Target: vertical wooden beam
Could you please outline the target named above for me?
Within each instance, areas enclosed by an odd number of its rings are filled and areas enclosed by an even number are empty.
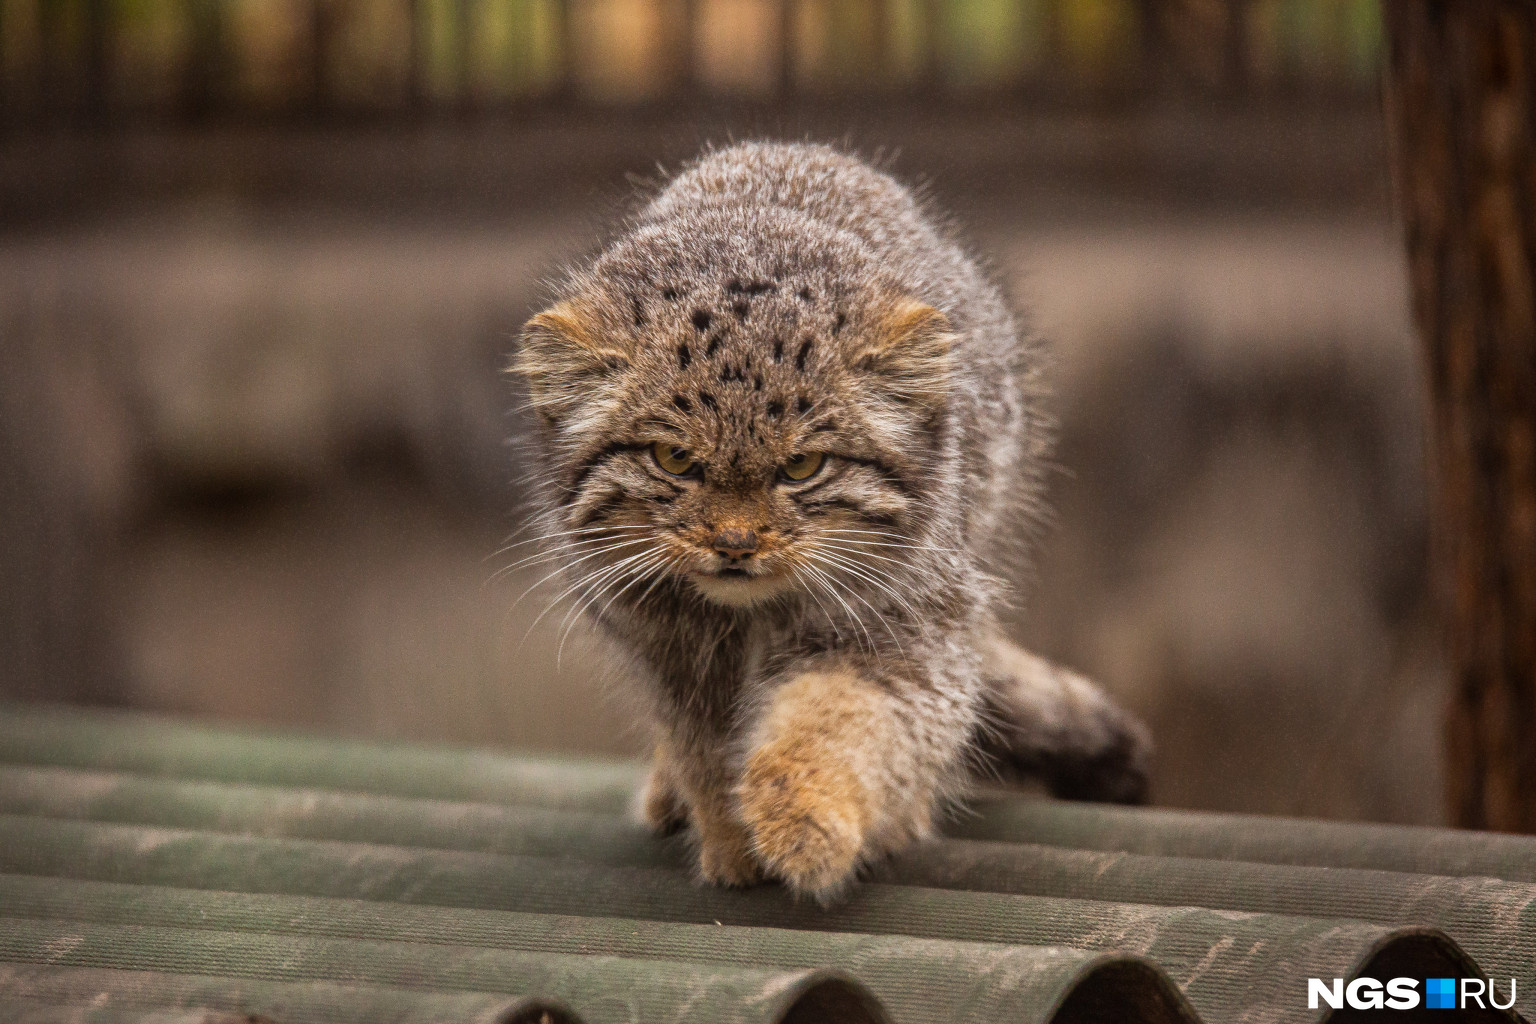
[[[84,9],[83,42],[84,75],[82,101],[84,114],[87,120],[98,125],[104,121],[109,106],[112,36],[115,24],[108,0],[86,0]]]
[[[332,42],[337,12],[332,0],[310,0],[309,9],[308,102],[311,113],[317,115],[327,112],[331,105],[331,68]]]
[[[461,113],[467,113],[473,110],[478,98],[475,92],[473,57],[473,29],[474,21],[473,0],[456,0],[454,5],[453,52],[456,98],[458,108]]]
[[[870,0],[869,16],[871,27],[870,52],[869,56],[870,64],[866,78],[874,83],[877,90],[890,86],[893,63],[892,29],[893,15],[891,0]]]
[[[188,114],[195,119],[209,115],[224,102],[227,74],[227,43],[223,0],[184,0],[184,12],[189,22],[190,40],[183,78],[183,103]]]
[[[1227,0],[1226,6],[1225,35],[1223,49],[1223,80],[1230,96],[1241,96],[1247,93],[1250,83],[1250,59],[1248,33],[1249,21],[1249,0]]]
[[[701,24],[700,0],[678,0],[678,23],[675,43],[677,65],[675,79],[679,91],[687,97],[697,96],[702,90],[704,84],[700,72]]]
[[[403,0],[407,25],[407,56],[406,101],[410,110],[420,112],[426,105],[426,38],[422,0]]]
[[[923,58],[922,81],[923,89],[930,97],[937,96],[945,86],[945,61],[947,57],[945,7],[945,0],[923,0]]]
[[[573,97],[576,91],[579,71],[576,52],[574,6],[577,0],[555,0],[556,10],[556,30],[558,54],[555,94],[563,99]]]
[[[1392,0],[1383,4],[1388,32],[1387,100],[1396,185],[1405,230],[1416,321],[1424,344],[1431,400],[1437,577],[1444,606],[1453,681],[1446,722],[1449,817],[1462,826],[1536,833],[1536,290],[1533,286],[1536,226],[1536,155],[1533,151],[1533,115],[1536,111],[1536,7],[1516,0]]]
[[[797,24],[798,0],[777,0],[777,12],[779,44],[776,91],[779,99],[785,100],[793,98],[797,88],[797,49],[798,43]]]
[[[13,120],[17,112],[14,108],[15,104],[15,93],[12,80],[14,69],[7,63],[6,56],[8,50],[7,41],[10,31],[10,18],[7,12],[7,4],[0,0],[0,128],[5,127]]]
[[[1135,87],[1140,90],[1144,98],[1162,93],[1168,86],[1170,57],[1163,0],[1135,0],[1137,62]]]
[[[45,119],[56,118],[67,105],[66,94],[70,84],[67,74],[69,62],[63,50],[63,10],[59,3],[39,3],[36,9],[38,42],[37,92],[37,112]]]

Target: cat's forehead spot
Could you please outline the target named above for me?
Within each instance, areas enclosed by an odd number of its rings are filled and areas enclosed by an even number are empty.
[[[731,278],[726,284],[725,289],[727,294],[754,297],[762,294],[776,292],[778,288],[776,281],[780,275],[774,275],[775,280],[766,280],[744,281],[738,277]]]
[[[738,467],[749,452],[754,460],[753,474],[780,461],[812,436],[839,430],[839,418],[832,413],[842,407],[843,378],[834,334],[848,322],[843,294],[815,275],[788,275],[769,267],[755,271],[693,276],[689,281],[657,275],[633,290],[645,301],[626,305],[645,310],[646,323],[633,328],[648,353],[635,398],[682,431],[698,455],[719,466],[722,458],[733,457]]]

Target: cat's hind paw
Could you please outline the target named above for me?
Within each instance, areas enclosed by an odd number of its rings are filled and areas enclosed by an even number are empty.
[[[1052,795],[1062,799],[1096,801],[1135,805],[1147,803],[1150,786],[1150,764],[1153,748],[1149,730],[1140,721],[1115,707],[1105,714],[1100,728],[1103,741],[1093,748],[1059,751],[1041,765],[1040,772]]]
[[[689,820],[688,807],[677,788],[665,774],[658,770],[653,770],[635,800],[633,812],[640,822],[656,834],[665,836],[674,834],[686,826]]]

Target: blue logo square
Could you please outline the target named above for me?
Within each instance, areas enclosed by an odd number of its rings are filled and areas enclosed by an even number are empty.
[[[1426,1009],[1455,1009],[1456,978],[1428,978],[1426,982]]]

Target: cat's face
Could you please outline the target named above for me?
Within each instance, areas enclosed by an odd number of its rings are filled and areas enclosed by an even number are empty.
[[[797,590],[825,603],[856,602],[867,587],[889,587],[930,478],[931,423],[943,401],[950,337],[943,315],[903,296],[818,302],[817,289],[798,282],[726,279],[711,287],[661,291],[644,301],[592,294],[565,301],[529,322],[515,368],[527,377],[533,403],[546,419],[545,453],[558,496],[554,517],[574,577],[598,598],[643,593],[661,576],[680,578],[709,601],[741,608]]]

